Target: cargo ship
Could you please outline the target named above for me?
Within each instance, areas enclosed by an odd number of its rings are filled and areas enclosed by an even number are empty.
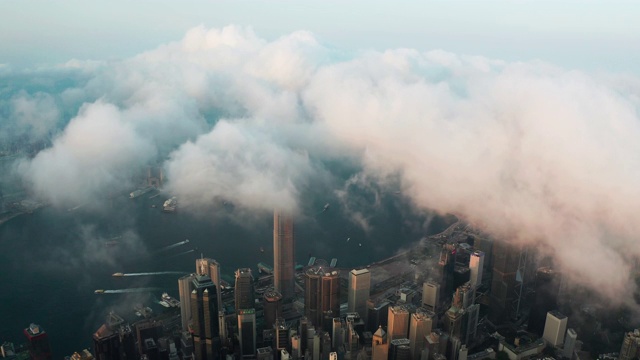
[[[145,194],[154,189],[155,188],[150,186],[145,188],[136,190],[132,192],[129,195],[131,200]]]

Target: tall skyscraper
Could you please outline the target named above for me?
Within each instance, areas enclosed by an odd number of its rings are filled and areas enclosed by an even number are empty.
[[[475,251],[471,254],[469,263],[470,275],[470,279],[471,287],[475,290],[481,285],[482,281],[483,270],[485,254],[481,251]]]
[[[193,281],[195,278],[195,274],[191,274],[182,277],[178,279],[181,315],[182,331],[189,331],[188,325],[191,319],[191,296]]]
[[[340,312],[340,296],[339,273],[336,271],[327,272],[321,267],[308,268],[305,274],[305,316],[317,327],[324,327],[324,318],[329,317],[330,321],[335,317],[339,316]],[[324,330],[329,331],[330,327]]]
[[[411,314],[409,334],[410,346],[411,351],[412,359],[419,359],[421,352],[424,347],[424,337],[431,333],[433,325],[432,318],[426,314],[422,312],[417,312],[412,314]]]
[[[543,338],[548,344],[554,347],[558,346],[563,344],[563,342],[567,325],[568,319],[567,317],[558,311],[553,310],[547,313]]]
[[[107,317],[106,322],[93,334],[94,346],[94,352],[96,360],[127,360],[136,359],[135,336],[129,325],[125,323],[124,319],[111,311]]]
[[[575,348],[575,347],[577,340],[577,334],[575,330],[571,328],[570,327],[567,331],[565,338],[563,352],[563,356],[567,358],[572,359]]]
[[[278,351],[289,348],[289,335],[290,325],[285,322],[284,318],[278,317],[274,325],[275,335],[274,343],[274,348]],[[301,334],[301,336],[306,336],[306,334]]]
[[[436,282],[430,281],[426,281],[428,282],[423,283],[423,296],[422,300],[423,306],[425,306],[428,310],[432,311],[437,312],[437,308],[439,303],[440,291],[440,286]]]
[[[360,316],[364,318],[367,314],[367,301],[370,295],[371,275],[368,269],[362,269],[358,270],[354,269],[350,271],[348,297],[348,312],[358,312]]]
[[[530,312],[528,327],[529,331],[541,336],[544,330],[546,318],[548,312],[558,308],[558,300],[560,288],[560,274],[548,267],[542,267],[537,270],[535,280],[535,291],[533,305]]]
[[[390,342],[395,339],[408,338],[409,322],[409,313],[407,309],[403,306],[390,306],[388,314],[388,326],[387,335]]]
[[[519,263],[520,250],[512,245],[502,241],[496,241],[493,246],[493,263],[492,278],[490,300],[490,307],[489,318],[495,324],[499,324],[515,315],[513,309],[513,304],[516,299],[516,279]]]
[[[397,338],[399,339],[394,339],[390,341],[388,359],[391,360],[412,360],[411,353],[410,344],[410,340],[406,338]]]
[[[274,233],[273,237],[274,241],[274,288],[282,294],[283,298],[287,299],[292,298],[295,294],[295,247],[294,226],[293,217],[285,215],[276,210],[274,213]]]
[[[220,273],[221,269],[220,265],[216,260],[209,258],[202,258],[200,259],[196,259],[196,274],[205,274],[209,276],[212,281],[215,285],[217,290],[217,304],[219,311],[223,310],[222,296],[221,292],[220,279]]]
[[[640,355],[640,329],[636,329],[632,332],[626,333],[624,337],[622,346],[620,351],[619,360],[632,360],[636,358]]]
[[[379,326],[382,326],[386,328],[387,324],[388,314],[389,302],[385,301],[381,302],[376,302],[375,300],[369,299],[367,302],[367,330],[374,332],[378,329]]]
[[[210,360],[214,360],[218,358],[219,338],[219,332],[217,302],[216,287],[207,275],[197,275],[192,283],[193,289],[191,293],[191,307],[193,323],[193,331],[194,353],[196,359]]]
[[[256,322],[256,315],[254,309],[241,309],[237,310],[238,320],[238,331],[241,353],[243,358],[253,358],[256,354],[256,341],[257,337]]]
[[[265,323],[264,325],[265,329],[271,329],[275,323],[275,319],[282,316],[282,297],[280,293],[272,289],[270,289],[264,292],[263,299],[264,317]]]
[[[28,328],[24,329],[24,334],[26,338],[30,357],[33,360],[50,360],[52,357],[51,350],[47,333],[38,325],[32,323]]]
[[[236,311],[243,309],[248,309],[255,308],[255,301],[254,292],[253,277],[250,268],[241,268],[235,271],[235,305]]]

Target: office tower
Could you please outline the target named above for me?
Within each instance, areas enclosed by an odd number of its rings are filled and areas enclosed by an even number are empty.
[[[389,341],[396,339],[403,338],[407,338],[409,325],[409,313],[407,309],[403,306],[390,306],[388,314],[388,327],[387,334]]]
[[[180,345],[181,360],[194,360],[194,354],[193,339],[191,335],[188,331],[181,331],[180,341],[181,347]]]
[[[295,248],[294,225],[292,216],[283,214],[278,211],[274,211],[274,288],[282,294],[283,298],[288,299],[292,298],[295,294],[294,282],[295,280]]]
[[[385,301],[377,303],[375,300],[368,299],[367,302],[367,330],[374,332],[378,329],[379,326],[382,326],[386,328],[387,324],[389,302]]]
[[[411,313],[409,336],[411,352],[412,359],[419,359],[421,351],[424,347],[424,337],[431,333],[433,325],[433,319],[424,312],[417,312],[412,314]]]
[[[467,360],[468,354],[468,348],[463,344],[458,352],[458,359],[456,360]]]
[[[388,360],[412,360],[411,353],[410,344],[410,340],[406,338],[397,338],[399,339],[394,339],[390,341],[389,348],[389,353]]]
[[[546,318],[548,312],[558,308],[558,300],[560,288],[560,274],[548,267],[542,267],[537,270],[535,278],[535,289],[534,300],[531,309],[529,318],[528,329],[531,332],[541,336],[544,330]]]
[[[475,251],[471,254],[469,263],[470,275],[470,280],[471,286],[474,290],[478,288],[482,284],[482,280],[484,261],[485,256],[484,252],[480,251]]]
[[[577,340],[577,334],[575,330],[571,328],[570,327],[567,331],[564,342],[563,355],[563,356],[568,358],[570,359],[572,358]]]
[[[477,329],[479,320],[479,316],[480,304],[474,304],[465,309],[466,327],[466,335],[462,339],[464,344],[469,344],[475,340],[477,333]]]
[[[307,336],[309,325],[309,321],[306,317],[302,317],[299,321],[298,333],[300,334],[301,342],[300,347],[300,351],[301,355],[304,355],[307,348],[308,347]]]
[[[268,329],[272,328],[275,323],[276,318],[282,316],[282,295],[274,289],[268,289],[263,295],[263,300],[264,316],[265,322],[264,327]]]
[[[463,309],[456,307],[452,305],[447,311],[443,319],[443,326],[444,330],[449,337],[456,337],[461,338],[465,333],[466,327],[463,319],[465,312]]]
[[[332,350],[332,340],[330,334],[327,332],[323,332],[321,342],[321,356],[322,360],[329,360],[330,354]]]
[[[333,318],[339,316],[340,312],[340,305],[339,301],[340,297],[339,273],[336,271],[327,272],[321,267],[308,268],[305,274],[305,316],[317,327],[325,328],[328,331]],[[325,317],[329,320],[328,324],[324,324]]]
[[[463,309],[466,309],[473,304],[473,289],[469,281],[457,288],[455,292],[453,297],[452,306]]]
[[[136,323],[135,324],[136,339],[138,344],[138,351],[140,354],[144,353],[144,343],[145,339],[152,339],[157,340],[161,336],[162,332],[162,324],[154,320],[144,320]]]
[[[129,325],[125,323],[124,319],[111,311],[107,317],[105,323],[93,334],[94,346],[93,348],[96,360],[130,360],[136,358],[135,339],[134,334]]]
[[[449,300],[455,289],[454,284],[455,256],[456,252],[455,246],[450,244],[444,244],[441,251],[439,261],[437,265],[437,282],[440,286],[439,297],[438,301],[440,302],[445,299]]]
[[[514,316],[513,305],[516,298],[516,277],[519,265],[520,257],[520,250],[505,242],[496,241],[493,245],[493,264],[490,300],[490,307],[489,318],[495,324],[500,324]]]
[[[543,335],[543,339],[550,345],[554,347],[560,346],[563,342],[567,325],[568,319],[567,317],[558,311],[553,311],[547,312],[547,316]]]
[[[387,336],[386,332],[382,329],[381,325],[373,335],[372,340],[372,360],[387,360],[388,356],[388,347]]]
[[[366,308],[367,310],[367,300],[369,299],[371,280],[371,275],[368,269],[364,269],[358,270],[354,269],[350,271],[348,297],[348,312],[358,312],[362,318],[367,315]]]
[[[440,286],[436,282],[432,281],[428,281],[423,284],[423,296],[422,301],[423,305],[430,311],[437,312],[438,308],[440,293]]]
[[[235,271],[235,307],[236,311],[243,309],[248,309],[255,308],[254,288],[253,283],[253,277],[250,268],[241,268]]]
[[[333,319],[332,333],[331,337],[332,341],[332,349],[336,349],[343,344],[343,328],[344,326],[342,321],[341,318],[337,317]]]
[[[216,287],[217,291],[217,307],[219,311],[223,311],[224,307],[222,301],[221,286],[220,279],[221,281],[220,273],[221,269],[220,265],[216,260],[209,258],[203,258],[199,259],[196,259],[196,274],[204,274],[208,275]]]
[[[47,333],[38,325],[32,323],[29,327],[24,329],[23,331],[27,341],[27,345],[29,352],[31,360],[50,360],[52,357],[51,350]]]
[[[284,349],[289,349],[289,335],[290,325],[285,322],[284,318],[279,318],[276,319],[274,326],[275,333],[275,337],[274,342],[275,340],[274,348],[278,351]]]
[[[320,332],[316,332],[313,336],[311,341],[313,345],[312,348],[311,346],[312,352],[313,360],[320,360],[320,354],[321,348],[320,344],[321,336],[321,330]]]
[[[210,360],[217,359],[218,355],[219,339],[219,331],[216,288],[210,278],[206,275],[197,275],[192,282],[191,303],[194,352],[196,360]]]
[[[640,329],[636,329],[632,332],[629,332],[625,334],[622,346],[620,351],[618,360],[632,360],[637,358],[640,354]]]
[[[273,353],[273,349],[270,347],[261,347],[256,350],[257,356],[256,354],[256,359],[259,360],[274,360]]]
[[[238,335],[240,344],[241,354],[242,358],[251,358],[255,357],[257,333],[256,326],[256,317],[254,309],[241,309],[237,310],[238,322]]]
[[[301,338],[300,336],[296,334],[290,338],[291,346],[291,357],[296,360],[301,358],[302,354],[301,349]]]
[[[190,300],[193,280],[195,279],[195,273],[190,275],[184,276],[178,279],[179,290],[180,306],[182,327],[182,331],[190,331],[188,326],[191,319],[191,302]]]

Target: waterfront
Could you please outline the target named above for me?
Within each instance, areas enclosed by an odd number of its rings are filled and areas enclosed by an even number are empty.
[[[258,262],[272,263],[272,215],[267,213],[245,217],[240,211],[222,203],[208,214],[180,211],[170,214],[160,212],[160,206],[167,196],[144,196],[132,200],[123,194],[113,198],[103,210],[92,209],[91,204],[71,210],[49,207],[13,219],[0,227],[0,243],[3,248],[0,258],[0,280],[5,287],[0,294],[0,318],[4,319],[0,327],[0,339],[22,343],[22,330],[32,322],[40,324],[49,334],[55,356],[64,356],[91,346],[91,335],[99,327],[110,308],[126,316],[132,316],[134,305],[138,303],[152,304],[163,290],[150,293],[95,295],[94,289],[117,289],[133,287],[153,287],[162,289],[177,297],[177,275],[113,278],[114,272],[177,271],[194,272],[194,260],[201,255],[217,259],[222,265],[223,278],[231,282],[235,268],[248,266],[255,270]],[[408,216],[391,204],[371,215],[385,220],[375,222],[369,234],[352,223],[335,201],[326,212],[314,211],[323,207],[324,200],[309,200],[308,216],[301,216],[296,223],[296,255],[298,263],[306,264],[309,254],[328,260],[336,256],[340,267],[359,266],[385,258],[422,237],[424,227],[429,234],[440,231],[446,224],[439,218],[430,222],[421,215]],[[186,239],[191,242],[167,251],[158,250]],[[115,246],[104,245],[110,241],[117,241]]]

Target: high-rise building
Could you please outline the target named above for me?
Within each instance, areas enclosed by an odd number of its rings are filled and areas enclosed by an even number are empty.
[[[387,336],[386,332],[382,329],[381,325],[373,335],[372,340],[372,360],[388,360],[388,345]]]
[[[215,260],[210,258],[202,258],[200,259],[196,259],[196,274],[205,274],[209,276],[216,287],[217,291],[217,308],[221,311],[224,309],[222,301],[221,286],[220,279],[221,281],[220,274],[221,268],[219,263]]]
[[[441,251],[439,261],[437,265],[437,282],[440,286],[439,297],[440,295],[439,302],[450,299],[455,289],[454,284],[455,259],[456,251],[455,245],[449,244],[444,244]]]
[[[253,281],[253,277],[250,268],[241,268],[235,271],[235,286],[234,290],[235,296],[235,307],[236,311],[243,309],[248,309],[255,308],[254,288]]]
[[[129,325],[125,323],[123,318],[112,312],[110,312],[107,317],[106,322],[93,334],[94,346],[94,352],[96,360],[127,360],[136,359],[135,336]]]
[[[419,359],[421,352],[424,347],[424,337],[431,333],[433,325],[433,319],[424,312],[417,312],[412,314],[411,314],[409,334],[411,353],[412,359]]]
[[[544,330],[546,318],[548,312],[558,308],[558,300],[560,288],[560,274],[548,267],[542,267],[537,270],[535,280],[535,287],[534,300],[531,308],[528,325],[528,330],[531,332],[541,336]]]
[[[543,338],[550,346],[556,347],[562,345],[564,338],[568,320],[566,316],[559,312],[554,310],[547,313]]]
[[[257,360],[274,360],[273,353],[273,349],[270,347],[261,347],[256,350],[257,354]]]
[[[264,321],[265,321],[264,326],[267,329],[271,329],[275,323],[276,318],[282,316],[282,295],[274,289],[268,289],[263,295]]]
[[[387,336],[390,341],[396,339],[407,338],[408,337],[409,321],[409,311],[403,306],[390,306],[388,314],[388,323]]]
[[[411,355],[410,340],[406,338],[397,338],[399,339],[394,339],[390,341],[388,359],[391,360],[410,360],[412,359]]]
[[[349,278],[348,303],[348,312],[358,312],[362,318],[367,315],[367,301],[370,295],[371,275],[368,269],[362,269],[358,270],[354,269],[350,271]]]
[[[516,298],[516,278],[518,270],[521,251],[512,245],[502,241],[496,241],[493,245],[493,263],[492,278],[490,300],[490,307],[489,318],[495,324],[499,324],[515,315],[512,309],[514,301]]]
[[[189,323],[191,319],[191,302],[190,300],[191,296],[193,280],[195,279],[195,274],[191,274],[182,277],[178,279],[179,290],[180,306],[182,327],[182,331],[189,331]]]
[[[274,348],[278,351],[289,348],[289,335],[290,325],[285,322],[284,318],[278,317],[274,325],[275,335],[275,340]]]
[[[257,332],[256,327],[256,315],[254,309],[241,309],[237,310],[238,322],[238,335],[240,344],[241,354],[243,358],[251,358],[255,357],[256,351]]]
[[[622,346],[619,355],[619,360],[632,360],[637,358],[640,354],[640,329],[636,329],[632,332],[629,332],[625,334]]]
[[[274,213],[274,233],[273,237],[274,241],[274,288],[282,294],[283,298],[287,299],[292,298],[295,294],[294,282],[295,280],[295,247],[294,226],[293,217],[283,214],[276,210]]]
[[[428,310],[432,311],[437,312],[437,308],[439,303],[440,291],[440,285],[433,281],[428,281],[423,284],[423,294],[422,303]]]
[[[50,360],[52,357],[51,350],[47,333],[38,325],[32,323],[28,328],[24,329],[24,334],[26,338],[30,357],[33,360]]]
[[[367,315],[366,319],[367,323],[367,330],[374,332],[378,329],[379,326],[382,326],[386,328],[387,324],[388,314],[389,302],[385,301],[381,302],[376,302],[375,300],[369,299],[367,302]]]
[[[197,275],[192,282],[191,303],[192,320],[194,351],[195,358],[205,360],[213,360],[218,358],[219,342],[219,331],[216,288],[210,278],[206,275]]]
[[[337,317],[336,316],[333,320],[332,333],[331,337],[332,341],[332,349],[336,349],[341,346],[344,342],[344,328],[345,326],[341,318]]]
[[[567,358],[572,359],[575,348],[575,347],[577,340],[577,334],[575,330],[571,328],[570,327],[567,331],[565,338],[563,352],[563,356]]]
[[[485,256],[484,252],[480,251],[475,251],[471,254],[469,263],[470,275],[470,279],[471,287],[475,290],[482,284],[482,280],[484,261]]]
[[[340,312],[340,294],[339,273],[336,271],[327,272],[321,267],[311,267],[305,273],[305,316],[317,327],[326,327],[324,323],[325,318],[329,318],[329,326],[333,318],[339,316]],[[329,331],[329,328],[324,329]]]

